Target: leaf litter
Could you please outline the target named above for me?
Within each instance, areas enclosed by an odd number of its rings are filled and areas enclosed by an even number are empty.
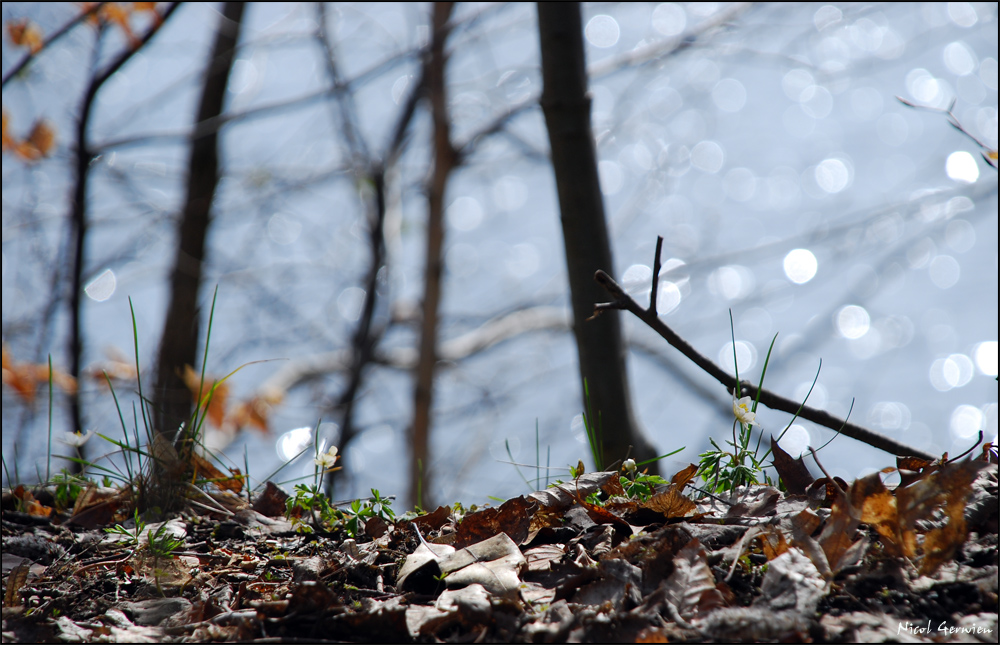
[[[251,505],[222,486],[211,504],[164,523],[105,533],[124,502],[109,489],[83,488],[71,507],[59,511],[48,488],[3,492],[4,642],[218,642],[251,640],[318,642],[795,642],[997,642],[998,518],[996,452],[958,461],[900,459],[897,466],[853,481],[813,479],[804,465],[773,444],[775,466],[790,492],[763,485],[742,489],[738,499],[696,499],[685,494],[696,467],[685,468],[644,501],[626,497],[617,472],[596,472],[478,511],[443,507],[419,516],[369,517],[352,537],[342,530],[301,532],[285,516],[285,493],[269,484]],[[887,487],[882,478],[898,472],[902,483]],[[209,475],[226,484],[231,476],[212,471]]]

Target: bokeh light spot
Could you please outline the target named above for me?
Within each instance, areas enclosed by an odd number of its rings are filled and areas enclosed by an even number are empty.
[[[715,104],[719,109],[725,112],[735,113],[743,109],[746,103],[747,95],[745,87],[740,81],[731,78],[727,78],[719,81],[712,90],[712,97]]]
[[[826,192],[831,194],[838,193],[847,188],[850,183],[851,175],[850,171],[845,163],[841,159],[833,158],[823,160],[817,165],[814,172],[815,179],[820,188]]]
[[[783,263],[783,268],[788,279],[797,284],[803,284],[810,281],[817,274],[818,264],[817,259],[813,253],[807,249],[794,249],[785,256]]]
[[[933,284],[941,289],[949,289],[959,282],[961,272],[959,263],[952,257],[948,255],[937,255],[930,263],[928,268],[929,276]]]
[[[686,26],[686,14],[684,9],[680,5],[673,3],[663,3],[656,6],[652,13],[652,26],[658,32],[666,36],[675,36],[681,34],[684,30]]]
[[[448,207],[446,211],[446,216],[448,224],[455,229],[462,231],[470,231],[476,229],[482,221],[483,217],[483,212],[478,200],[472,197],[467,196],[463,196],[455,199]]]
[[[587,24],[585,28],[585,38],[593,45],[600,48],[609,48],[617,44],[620,34],[620,29],[618,23],[613,17],[601,14],[593,17]]]
[[[835,316],[835,326],[839,333],[845,338],[853,340],[860,338],[866,334],[870,328],[870,317],[867,311],[863,307],[855,305],[849,305],[840,309]]]
[[[973,353],[975,360],[975,364],[981,373],[988,376],[998,376],[998,341],[984,341],[976,345]]]
[[[114,293],[116,289],[116,278],[115,274],[112,270],[107,269],[85,287],[84,290],[87,296],[93,300],[100,302],[108,300]]]
[[[981,410],[971,405],[964,404],[956,407],[952,412],[949,425],[949,429],[953,439],[963,440],[967,440],[975,438],[980,430],[984,429],[984,424],[985,418]]]
[[[740,375],[744,375],[746,371],[752,369],[755,365],[757,357],[757,352],[755,346],[751,343],[739,339],[735,344],[735,355],[738,362]],[[724,370],[735,375],[734,352],[734,346],[732,342],[728,342],[719,350],[718,357],[718,363]]]
[[[980,173],[978,164],[973,156],[968,152],[963,150],[954,152],[949,155],[946,161],[945,169],[948,177],[956,181],[970,184],[976,182]]]

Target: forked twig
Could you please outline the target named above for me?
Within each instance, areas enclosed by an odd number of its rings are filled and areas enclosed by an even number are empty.
[[[737,385],[736,379],[698,351],[658,318],[656,307],[656,299],[663,238],[658,236],[653,270],[651,300],[648,308],[643,308],[630,296],[604,270],[597,270],[595,280],[609,292],[614,301],[594,305],[594,318],[607,310],[625,310],[632,313],[700,368],[726,387],[728,391],[734,391]],[[759,389],[759,402],[772,409],[794,414],[798,411],[798,416],[822,426],[832,429],[861,442],[898,456],[913,456],[929,460],[936,459],[933,455],[891,439],[861,426],[840,419],[825,411],[802,405],[798,402],[781,396],[766,389],[760,389],[748,381],[741,381],[740,386],[743,393],[756,399]]]

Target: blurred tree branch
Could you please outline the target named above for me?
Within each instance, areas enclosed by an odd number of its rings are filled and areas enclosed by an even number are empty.
[[[340,117],[342,135],[350,154],[354,182],[365,203],[370,258],[364,282],[364,299],[358,324],[355,330],[350,348],[342,351],[348,374],[348,380],[335,405],[341,420],[338,442],[342,455],[356,433],[354,417],[355,406],[366,368],[373,362],[374,353],[385,331],[385,324],[374,324],[378,302],[380,273],[388,266],[385,225],[389,199],[388,192],[396,164],[405,147],[407,133],[424,87],[422,80],[413,85],[398,116],[387,148],[380,158],[373,158],[358,125],[358,115],[351,91],[352,85],[343,81],[337,63],[338,58],[328,33],[325,3],[318,3],[317,8],[319,28],[317,34]],[[327,494],[333,499],[335,481],[340,471],[331,471],[326,476]],[[283,396],[286,390],[265,385],[260,391],[272,394],[278,392]]]
[[[91,16],[95,15],[107,2],[96,2],[85,8],[77,15],[51,34],[41,45],[37,51],[30,51],[3,76],[0,87],[5,87],[10,80],[15,77],[28,65],[53,44],[79,24]],[[151,31],[155,31],[157,27],[155,25]]]
[[[658,318],[656,303],[656,288],[658,284],[662,244],[663,239],[659,236],[654,261],[652,296],[649,308],[643,308],[633,299],[603,270],[597,270],[595,280],[614,298],[613,302],[594,304],[594,317],[609,311],[626,310],[632,313],[676,348],[686,357],[732,392],[736,390],[737,380],[699,352]],[[825,411],[803,405],[799,402],[778,395],[768,390],[759,388],[748,381],[741,381],[739,385],[743,394],[756,399],[759,391],[759,401],[770,408],[798,415],[802,418],[839,432],[849,437],[898,456],[914,456],[933,461],[935,456],[911,447],[842,419],[837,418]]]
[[[218,132],[214,131],[204,135],[192,137],[189,153],[187,182],[181,217],[177,227],[177,237],[169,290],[169,299],[156,367],[156,377],[153,395],[154,430],[159,433],[171,433],[191,416],[193,404],[191,394],[182,377],[185,366],[196,366],[200,332],[199,299],[205,255],[205,245],[212,218],[212,206],[219,180]],[[223,111],[226,89],[240,35],[245,3],[228,2],[223,5],[213,46],[205,73],[196,119],[198,123],[217,117]],[[188,428],[190,434],[196,428]]]
[[[91,79],[83,98],[77,123],[75,142],[74,179],[67,247],[67,263],[71,268],[69,302],[71,321],[69,349],[70,375],[79,380],[83,352],[82,303],[85,260],[85,245],[88,229],[89,170],[95,154],[88,145],[87,137],[97,96],[102,87],[116,73],[155,36],[178,7],[179,3],[172,3],[166,8],[161,16],[138,41],[138,46],[124,50],[103,70]],[[70,396],[71,412],[74,432],[82,434],[84,429],[78,391]]]

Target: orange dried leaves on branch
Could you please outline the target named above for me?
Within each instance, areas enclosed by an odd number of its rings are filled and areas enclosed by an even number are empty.
[[[8,113],[4,110],[2,120],[2,147],[4,152],[10,152],[25,161],[33,162],[51,155],[56,146],[56,131],[51,122],[44,118],[37,119],[33,125],[31,130],[23,140],[15,135],[11,126],[11,119]]]
[[[50,370],[48,365],[25,362],[19,362],[13,359],[7,347],[4,345],[2,351],[2,381],[4,385],[11,388],[25,401],[31,403],[34,399],[37,388],[40,384],[48,383],[50,376]],[[74,393],[77,387],[76,380],[70,375],[53,368],[51,375],[52,383],[67,393]]]
[[[42,49],[43,43],[43,36],[40,28],[34,23],[27,18],[11,19],[7,24],[7,30],[10,40],[15,46],[27,48],[33,55]]]
[[[233,433],[243,428],[253,426],[265,433],[269,430],[268,420],[272,406],[281,402],[282,396],[277,392],[271,392],[256,396],[248,400],[229,405],[229,386],[224,382],[218,382],[213,379],[209,379],[202,383],[200,375],[190,366],[185,366],[184,381],[191,392],[196,404],[203,407],[207,406],[206,416],[215,427]],[[199,402],[199,391],[201,398]]]
[[[135,35],[131,22],[134,15],[142,13],[152,13],[154,25],[157,26],[162,22],[162,18],[157,10],[157,2],[135,2],[131,3],[119,2],[106,2],[98,10],[88,17],[88,22],[95,24],[108,23],[116,25],[123,33],[133,49],[137,48],[141,43],[140,38]],[[81,8],[83,12],[91,11],[96,3],[82,3]]]

